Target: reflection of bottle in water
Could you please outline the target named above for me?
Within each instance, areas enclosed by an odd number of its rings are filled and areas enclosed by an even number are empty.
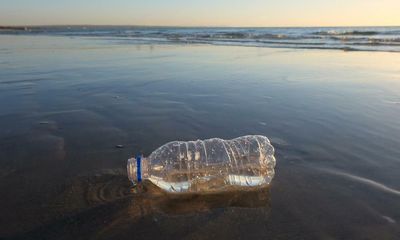
[[[202,141],[201,140],[185,142],[176,141],[165,144],[156,150],[147,158],[142,158],[139,156],[128,160],[127,168],[129,179],[134,182],[139,181],[143,178],[149,180],[160,188],[169,192],[211,192],[229,190],[236,187],[250,187],[267,186],[271,181],[274,175],[275,160],[274,155],[274,149],[267,137],[263,136],[255,135],[253,136],[245,136],[230,140],[224,140],[216,138]]]
[[[192,214],[202,212],[207,212],[223,208],[238,207],[243,209],[247,217],[252,209],[263,216],[267,216],[271,206],[270,190],[268,187],[260,188],[254,188],[254,191],[229,191],[207,192],[207,194],[170,194],[165,192],[153,184],[147,181],[143,183],[143,194],[131,195],[130,201],[132,201],[132,204],[130,204],[127,212],[130,217],[137,218],[143,217],[160,213],[166,214],[170,216],[186,214]],[[238,208],[234,214],[238,214]]]

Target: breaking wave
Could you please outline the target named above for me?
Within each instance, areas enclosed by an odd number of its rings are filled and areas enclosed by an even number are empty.
[[[0,27],[0,34],[10,34],[51,35],[72,36],[105,38],[113,40],[122,41],[120,43],[143,44],[204,44],[244,46],[263,47],[325,49],[335,49],[361,51],[377,51],[400,52],[400,27],[373,27],[363,28],[359,27],[355,28],[278,28],[202,28],[168,27],[144,27],[122,26],[52,26],[50,27],[42,26],[40,27]]]

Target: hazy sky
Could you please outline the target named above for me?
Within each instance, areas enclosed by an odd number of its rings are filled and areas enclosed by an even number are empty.
[[[393,25],[400,26],[400,0],[0,0],[0,25],[90,24],[97,24],[156,25],[201,26],[341,26],[345,25],[355,26],[360,25],[364,26]]]

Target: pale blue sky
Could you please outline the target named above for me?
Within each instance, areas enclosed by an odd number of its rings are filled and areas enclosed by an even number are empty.
[[[278,0],[167,0],[53,0],[0,0],[0,25],[15,25],[100,24],[153,25],[206,26],[347,26],[400,25],[400,0]]]

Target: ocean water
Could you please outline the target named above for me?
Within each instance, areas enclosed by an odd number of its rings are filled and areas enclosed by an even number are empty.
[[[303,28],[226,28],[222,27],[218,28],[158,27],[109,26],[44,26],[42,27],[28,27],[0,28],[0,34],[54,35],[69,36],[99,37],[112,39],[129,43],[172,43],[225,45],[288,48],[325,49],[337,49],[349,51],[379,51],[400,52],[400,27],[327,27],[319,28],[315,27]]]
[[[137,41],[112,35],[88,37],[82,29],[80,35],[62,33],[4,34],[0,36],[0,239],[281,239],[399,239],[400,232],[400,53],[383,51],[342,51],[331,49],[314,49],[224,46],[212,44],[185,44],[178,42]],[[148,183],[141,188],[132,188],[126,173],[126,160],[140,151],[146,156],[163,144],[175,140],[184,141],[217,137],[229,139],[248,134],[261,134],[269,137],[276,150],[275,176],[269,188],[254,192],[230,192],[222,194],[170,196]]]

